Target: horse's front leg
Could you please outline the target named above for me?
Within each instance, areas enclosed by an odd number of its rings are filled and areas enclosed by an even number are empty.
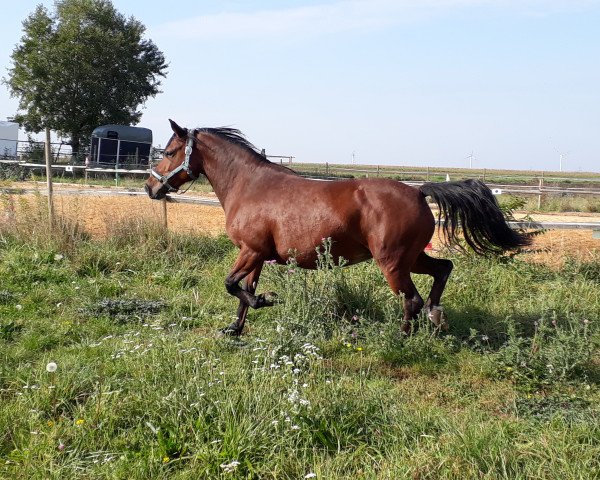
[[[236,316],[236,320],[220,331],[227,335],[237,336],[241,335],[243,330],[249,307],[244,301],[240,300]],[[262,270],[262,264],[260,264],[242,281],[242,289],[254,295],[257,286],[260,274]]]
[[[227,292],[239,299],[240,303],[236,320],[231,326],[224,330],[227,334],[230,327],[233,327],[231,334],[240,334],[244,324],[248,307],[256,309],[274,305],[277,294],[271,292],[258,295],[254,294],[259,275],[262,269],[264,258],[257,252],[246,249],[242,249],[231,271],[224,281]],[[247,278],[244,288],[240,287],[240,282]]]

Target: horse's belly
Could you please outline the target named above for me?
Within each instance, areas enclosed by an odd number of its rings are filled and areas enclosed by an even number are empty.
[[[337,264],[355,264],[370,259],[372,256],[367,247],[351,242],[337,242],[333,239],[330,247],[327,241],[323,244],[317,244],[313,246],[299,249],[295,248],[288,249],[284,252],[278,252],[281,259],[287,261],[293,258],[299,267],[309,269],[313,269],[317,268],[318,256],[316,249],[317,245],[322,255],[327,247],[336,265]]]

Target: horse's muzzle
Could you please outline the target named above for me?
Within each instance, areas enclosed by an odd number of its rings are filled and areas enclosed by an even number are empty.
[[[165,198],[168,190],[164,185],[156,184],[157,189],[152,187],[147,183],[144,188],[150,198],[154,200],[159,200]]]

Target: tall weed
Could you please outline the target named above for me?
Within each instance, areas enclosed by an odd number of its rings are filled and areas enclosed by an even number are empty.
[[[31,202],[19,196],[18,200],[12,195],[0,195],[0,208],[4,213],[4,221],[0,223],[0,242],[6,243],[27,244],[48,248],[51,244],[56,250],[64,252],[74,251],[79,244],[89,238],[81,223],[70,219],[56,212],[51,223],[48,210],[47,198],[38,193]]]
[[[508,340],[498,351],[490,357],[494,373],[502,377],[510,378],[520,388],[526,391],[534,391],[554,385],[571,381],[579,377],[585,377],[592,363],[594,353],[600,344],[597,337],[590,334],[588,319],[569,318],[560,321],[555,316],[541,318],[534,323],[534,333],[530,336],[519,332],[519,327],[513,322],[508,323]]]
[[[311,340],[331,338],[335,332],[348,331],[358,327],[362,320],[375,321],[384,321],[387,311],[383,308],[389,296],[389,291],[377,269],[367,264],[358,265],[350,269],[344,268],[346,261],[342,258],[335,259],[331,253],[332,239],[324,239],[322,245],[316,248],[317,259],[314,271],[303,270],[298,268],[293,256],[285,266],[267,265],[264,274],[267,281],[275,287],[280,299],[280,304],[277,308],[275,320],[278,332],[289,339],[300,338]]]

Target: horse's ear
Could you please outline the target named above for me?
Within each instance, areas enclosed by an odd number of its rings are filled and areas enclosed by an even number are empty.
[[[175,122],[173,120],[169,119],[170,124],[173,131],[178,137],[183,138],[187,136],[187,130],[181,127]]]

